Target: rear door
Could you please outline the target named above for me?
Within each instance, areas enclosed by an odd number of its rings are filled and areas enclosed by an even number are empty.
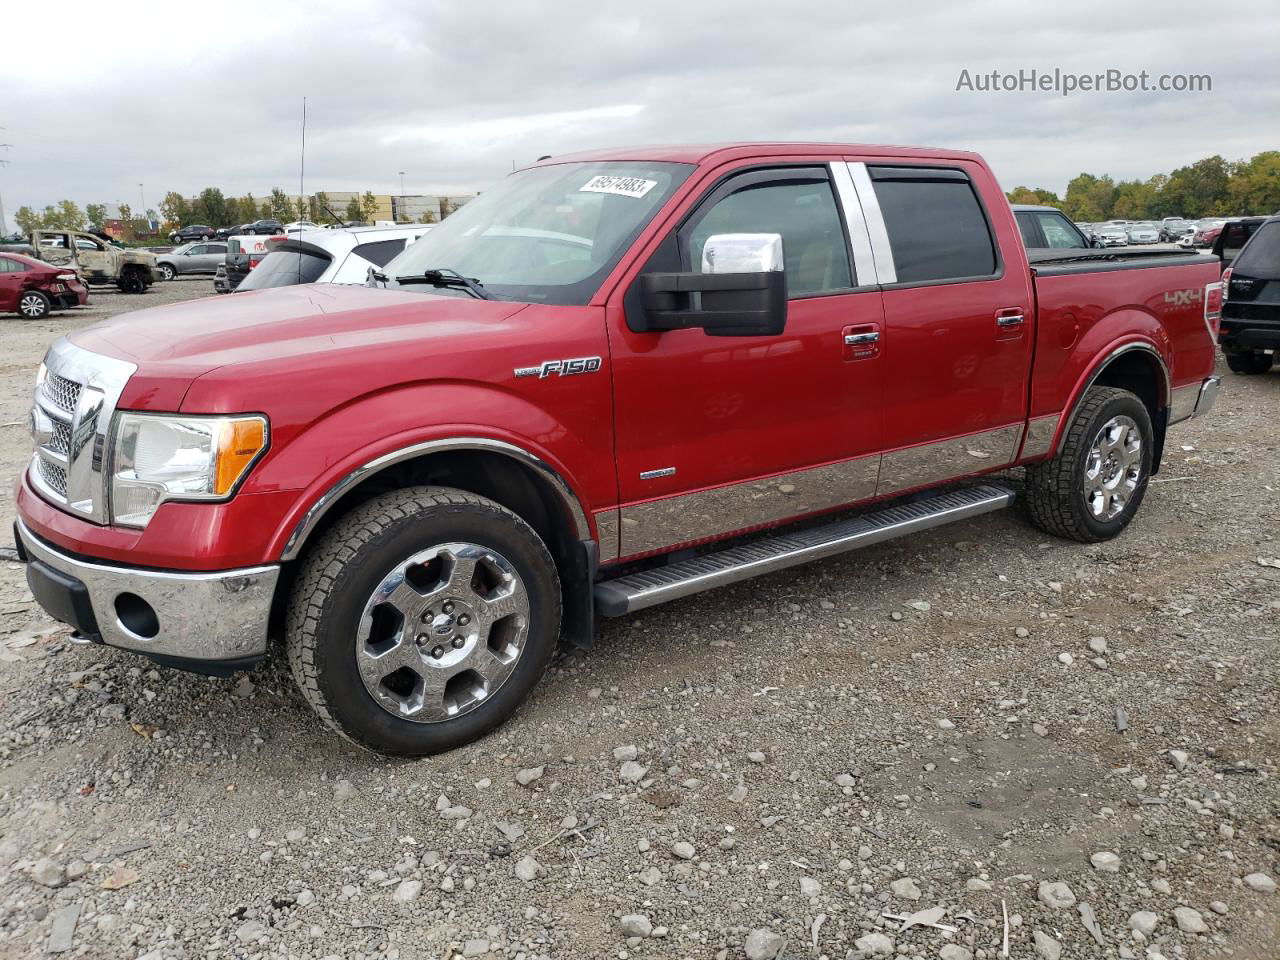
[[[224,243],[209,243],[202,246],[203,250],[198,259],[199,272],[206,274],[211,274],[215,272],[218,265],[224,262],[228,246]]]
[[[0,313],[7,313],[16,310],[18,295],[22,287],[25,266],[20,262],[0,255]]]
[[[867,217],[882,286],[885,329],[882,348],[885,448],[876,495],[885,495],[999,467],[1014,461],[1025,419],[1032,341],[1033,301],[1029,270],[1010,211],[993,179],[983,166],[965,160],[928,162],[879,160],[849,164]]]
[[[69,265],[75,261],[75,253],[70,234],[63,231],[40,230],[33,233],[33,244],[36,250],[37,257],[45,262],[57,265]]]

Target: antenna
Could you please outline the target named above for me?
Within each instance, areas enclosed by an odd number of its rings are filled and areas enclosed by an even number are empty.
[[[304,182],[305,178],[305,149],[306,127],[306,95],[302,99],[301,151],[300,156],[300,168],[299,191],[300,205],[305,196]],[[299,242],[297,263],[298,271],[298,284],[302,283],[302,250],[299,236]],[[286,232],[286,241],[289,239]]]

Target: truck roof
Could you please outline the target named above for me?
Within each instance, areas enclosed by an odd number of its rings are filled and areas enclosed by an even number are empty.
[[[748,157],[805,154],[840,156],[852,154],[863,156],[915,157],[921,159],[964,160],[982,162],[980,156],[974,152],[903,146],[801,142],[738,142],[730,143],[675,145],[643,145],[622,147],[549,157],[533,166],[573,162],[598,161],[639,161],[701,164],[711,160],[722,162]]]

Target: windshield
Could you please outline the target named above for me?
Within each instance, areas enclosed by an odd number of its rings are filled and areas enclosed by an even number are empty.
[[[489,296],[520,301],[572,305],[585,305],[632,241],[693,169],[692,165],[660,162],[583,162],[536,167],[514,173],[455,212],[384,268],[390,284],[398,277],[421,277],[427,270],[451,270],[478,281]],[[441,287],[405,286],[426,293],[441,293]]]
[[[1280,280],[1280,221],[1271,221],[1260,227],[1249,240],[1233,264],[1233,275],[1269,280]]]

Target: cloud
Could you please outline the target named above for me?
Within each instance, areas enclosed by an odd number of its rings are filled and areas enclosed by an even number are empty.
[[[12,143],[0,180],[6,210],[61,200],[138,202],[139,182],[151,207],[170,189],[189,195],[210,184],[235,194],[297,189],[302,97],[308,104],[307,190],[396,192],[401,169],[410,192],[470,192],[538,156],[630,143],[787,139],[921,144],[972,149],[985,153],[1005,187],[1024,184],[1060,189],[1080,170],[1142,178],[1215,153],[1236,159],[1278,146],[1270,118],[1280,115],[1280,85],[1271,62],[1280,41],[1280,16],[1273,4],[1248,0],[1233,7],[1232,22],[1250,24],[1248,42],[1224,46],[1213,41],[1216,12],[1197,1],[1033,7],[1005,0],[957,4],[938,0],[863,8],[849,3],[790,5],[656,0],[624,6],[564,0],[556,4],[368,1],[357,5],[319,0],[308,3],[221,3],[214,14],[161,4],[122,19],[112,7],[89,2],[59,8],[57,54],[44,44],[9,43],[0,64],[0,140]],[[1158,73],[1211,73],[1214,90],[1201,94],[968,93],[955,91],[959,72],[1056,68],[1083,73],[1113,68]],[[27,4],[6,11],[6,36],[37,36],[50,29],[46,13]]]

